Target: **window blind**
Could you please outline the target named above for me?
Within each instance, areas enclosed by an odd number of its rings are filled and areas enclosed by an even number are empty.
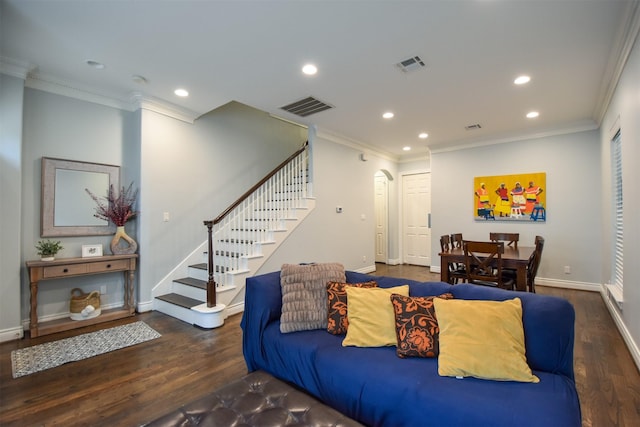
[[[612,283],[622,289],[623,285],[623,205],[623,193],[622,170],[622,153],[621,134],[619,130],[612,140],[611,148],[613,196],[614,208],[614,265]]]

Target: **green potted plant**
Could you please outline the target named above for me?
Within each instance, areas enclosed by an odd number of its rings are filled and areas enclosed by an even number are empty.
[[[38,251],[37,253],[41,256],[41,261],[52,261],[55,259],[55,255],[63,248],[60,241],[56,241],[48,240],[44,241],[40,240],[35,246]]]

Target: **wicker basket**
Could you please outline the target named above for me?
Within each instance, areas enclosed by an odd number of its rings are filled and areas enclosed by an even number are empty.
[[[87,294],[78,288],[74,288],[71,292],[70,307],[70,316],[72,320],[85,320],[97,317],[101,314],[100,301],[100,293],[97,291],[93,291]]]

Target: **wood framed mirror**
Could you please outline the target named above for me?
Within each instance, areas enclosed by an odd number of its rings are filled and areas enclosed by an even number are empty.
[[[108,193],[110,185],[119,190],[120,180],[120,166],[43,157],[41,168],[41,237],[107,235],[114,234],[116,230],[115,225],[94,216],[96,203],[84,189],[88,189],[98,197],[105,197]]]

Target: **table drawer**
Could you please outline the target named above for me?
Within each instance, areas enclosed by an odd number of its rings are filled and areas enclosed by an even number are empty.
[[[47,267],[43,267],[43,278],[51,278],[69,276],[83,274],[87,272],[87,266],[84,264],[70,264],[68,265],[62,265]]]
[[[87,273],[95,273],[113,271],[118,271],[127,270],[129,266],[129,260],[123,260],[104,261],[87,264]]]

